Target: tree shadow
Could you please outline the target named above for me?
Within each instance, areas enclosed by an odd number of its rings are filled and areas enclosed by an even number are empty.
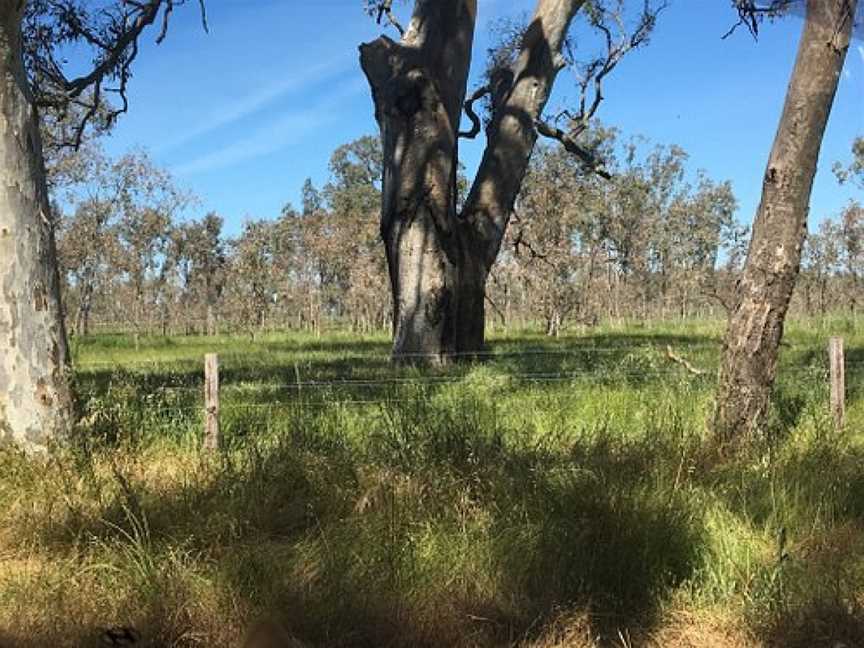
[[[859,606],[840,603],[826,603],[822,602],[783,614],[774,619],[763,634],[765,645],[771,648],[837,648],[843,646],[850,648],[864,645],[864,611]]]
[[[459,410],[428,422],[428,412],[418,411],[415,418],[395,415],[359,444],[329,430],[299,425],[286,429],[274,444],[250,445],[203,470],[202,481],[156,493],[130,477],[130,490],[121,489],[99,518],[78,526],[66,524],[67,540],[87,536],[121,542],[130,529],[130,512],[146,521],[157,562],[163,547],[180,544],[210,554],[216,580],[228,587],[228,598],[281,621],[312,645],[357,646],[513,645],[536,636],[563,609],[574,607],[589,610],[594,635],[612,638],[620,630],[650,628],[672,589],[692,575],[701,563],[704,540],[700,511],[674,492],[654,490],[649,483],[667,443],[624,443],[610,434],[586,435],[561,449],[505,440],[500,429]],[[166,636],[155,597],[142,608],[141,629],[148,636]]]

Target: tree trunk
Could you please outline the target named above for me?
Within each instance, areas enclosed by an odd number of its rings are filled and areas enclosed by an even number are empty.
[[[470,277],[466,261],[470,256],[468,229],[456,219],[457,138],[470,64],[476,14],[476,0],[418,0],[409,28],[399,44],[385,37],[361,46],[361,64],[371,86],[382,137],[385,164],[381,229],[386,252],[394,309],[393,317],[394,357],[402,360],[425,358],[433,362],[482,344],[482,338],[467,340],[468,331],[461,330],[468,322],[459,321],[465,309],[474,299],[465,294],[472,284],[482,292],[486,276]]]
[[[371,86],[384,152],[383,198],[381,224],[393,299],[393,356],[396,361],[442,362],[455,357],[471,357],[485,348],[485,284],[499,249],[537,137],[534,122],[541,114],[562,63],[559,53],[570,22],[584,0],[540,0],[510,78],[503,79],[493,93],[493,115],[487,131],[488,145],[473,186],[461,214],[457,214],[458,133],[469,74],[477,8],[477,0],[416,0],[412,20],[399,44],[384,36],[360,47],[361,64]]]
[[[738,286],[736,302],[730,314],[724,346],[714,419],[714,430],[720,443],[725,444],[758,434],[763,427],[776,374],[779,346],[783,332],[784,321],[800,266],[802,246],[805,238],[811,191],[822,141],[848,48],[857,0],[808,0],[806,21],[782,116],[765,175],[761,202],[756,217],[746,263]]]
[[[95,290],[95,272],[93,268],[88,265],[81,277],[80,303],[77,312],[75,327],[75,334],[87,336],[90,332],[90,316],[92,309],[92,303]]]
[[[50,441],[67,434],[72,418],[72,402],[67,341],[60,299],[59,276],[37,116],[30,96],[22,60],[21,21],[25,2],[0,0],[0,107],[2,118],[0,129],[0,153],[3,181],[0,185],[0,442],[11,442],[30,452],[45,450]]]

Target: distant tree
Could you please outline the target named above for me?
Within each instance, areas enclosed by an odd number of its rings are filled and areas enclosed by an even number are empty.
[[[851,203],[842,212],[837,234],[838,244],[842,250],[842,258],[848,278],[848,284],[845,291],[850,312],[853,316],[857,315],[859,302],[861,295],[861,284],[864,277],[864,209],[859,203]]]
[[[845,60],[856,15],[857,0],[807,0],[805,24],[782,115],[763,181],[762,199],[754,222],[749,251],[729,318],[712,426],[720,445],[734,444],[758,434],[763,427],[777,368],[778,352],[788,308],[800,266],[812,187],[823,137]],[[737,0],[736,5],[743,20],[755,30],[759,14],[788,8],[789,0],[775,0],[760,10],[752,0]]]
[[[231,242],[231,263],[230,272],[233,280],[231,287],[239,301],[244,319],[252,336],[264,326],[266,318],[279,294],[278,289],[280,282],[278,261],[280,254],[279,228],[277,222],[264,220],[252,220],[246,222],[239,237]]]
[[[110,229],[114,215],[112,203],[90,198],[78,204],[74,212],[61,219],[58,230],[58,250],[60,269],[67,282],[66,305],[75,304],[72,326],[74,332],[79,335],[89,335],[91,330],[91,317],[98,287],[104,286],[112,271],[109,261],[117,255],[112,249],[113,238]]]
[[[674,293],[678,303],[678,313],[682,319],[690,315],[690,306],[704,294],[713,294],[717,284],[716,273],[721,251],[734,239],[739,229],[733,218],[738,204],[729,182],[716,183],[701,173],[696,187],[688,187],[688,193],[671,204],[669,216],[663,220],[667,225],[661,228],[661,236],[665,239],[667,270],[663,280],[669,282],[665,289],[665,303]]]
[[[840,227],[830,219],[825,219],[820,224],[817,230],[808,235],[802,255],[803,285],[807,312],[811,314],[817,313],[824,316],[829,309],[829,289],[832,279],[840,270],[842,241]]]
[[[223,218],[214,213],[209,213],[199,222],[193,222],[186,226],[187,255],[192,264],[190,285],[199,286],[203,293],[206,309],[206,330],[209,337],[218,333],[218,319],[217,306],[224,290],[227,255],[222,237]]]
[[[635,142],[620,147],[612,130],[597,135],[602,144],[602,156],[613,177],[608,181],[588,172],[565,151],[543,148],[535,154],[523,185],[508,240],[514,253],[504,261],[517,267],[516,278],[529,285],[527,300],[544,320],[547,333],[556,336],[568,318],[587,324],[597,320],[601,311],[618,318],[624,311],[647,318],[655,314],[688,316],[715,283],[720,253],[736,230],[733,218],[736,202],[729,183],[716,183],[698,172],[695,186],[686,180],[686,153],[678,147],[657,146],[642,156]],[[616,152],[623,148],[623,160]]]
[[[514,250],[513,258],[521,276],[537,297],[537,311],[544,321],[547,335],[557,336],[569,319],[585,315],[586,302],[592,288],[593,275],[599,270],[600,241],[591,235],[590,211],[588,207],[596,181],[573,156],[559,148],[543,147],[534,154],[518,200],[509,242]]]
[[[320,193],[315,187],[311,179],[307,177],[302,188],[302,215],[307,216],[311,215],[321,210],[323,205],[323,199]],[[293,209],[288,209],[284,211],[294,212]]]
[[[864,186],[864,137],[858,137],[853,141],[851,149],[852,155],[852,161],[845,165],[839,161],[834,163],[833,170],[838,179],[841,184],[851,181],[856,183],[860,186]]]

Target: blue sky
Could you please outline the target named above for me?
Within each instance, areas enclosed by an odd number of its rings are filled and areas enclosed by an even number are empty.
[[[357,44],[376,37],[381,29],[363,14],[360,0],[208,0],[210,34],[203,33],[193,2],[176,12],[169,37],[160,47],[148,40],[140,54],[130,92],[131,108],[106,144],[112,155],[141,146],[201,200],[190,216],[213,210],[225,216],[228,233],[236,233],[245,218],[276,218],[286,202],[298,203],[301,184],[309,176],[320,186],[326,181],[329,155],[336,146],[376,130],[369,92],[357,62]],[[757,43],[743,28],[725,41],[720,38],[735,20],[727,0],[674,0],[661,18],[650,45],[626,58],[608,82],[599,118],[628,135],[642,135],[657,143],[681,145],[690,155],[691,168],[704,168],[714,180],[731,180],[740,202],[739,220],[750,222],[758,204],[762,176],[780,113],[802,23],[797,17],[764,26]],[[864,50],[857,40],[851,50],[824,144],[812,202],[811,223],[836,212],[851,198],[862,198],[856,189],[838,186],[830,170],[834,161],[848,159],[852,138],[864,134]],[[534,0],[481,0],[474,68],[479,71],[489,39],[490,24],[502,17],[523,15],[532,9]],[[562,73],[549,110],[562,109],[575,98],[566,72]],[[462,146],[463,160],[471,171],[482,152],[482,138]]]

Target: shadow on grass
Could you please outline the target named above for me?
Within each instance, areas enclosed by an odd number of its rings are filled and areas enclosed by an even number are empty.
[[[614,637],[619,629],[650,628],[673,588],[694,574],[703,557],[702,511],[672,486],[675,467],[661,458],[669,453],[680,457],[681,438],[628,442],[607,430],[575,432],[571,440],[553,445],[505,437],[490,406],[465,400],[461,407],[394,409],[361,437],[352,437],[320,419],[288,420],[261,442],[251,442],[202,465],[195,480],[157,490],[131,473],[97,517],[69,519],[52,542],[74,543],[88,537],[122,543],[136,532],[134,520],[146,520],[147,550],[159,564],[175,545],[206,557],[208,577],[225,585],[226,597],[281,621],[315,646],[501,646],[531,640],[565,608],[589,609],[595,636]],[[164,594],[151,587],[149,599],[138,601],[141,629],[149,637],[166,637],[183,629],[161,627],[178,621],[163,619]]]
[[[831,603],[819,602],[812,605],[783,614],[774,619],[763,633],[763,640],[768,648],[852,648],[864,645],[864,611],[855,604]]]

